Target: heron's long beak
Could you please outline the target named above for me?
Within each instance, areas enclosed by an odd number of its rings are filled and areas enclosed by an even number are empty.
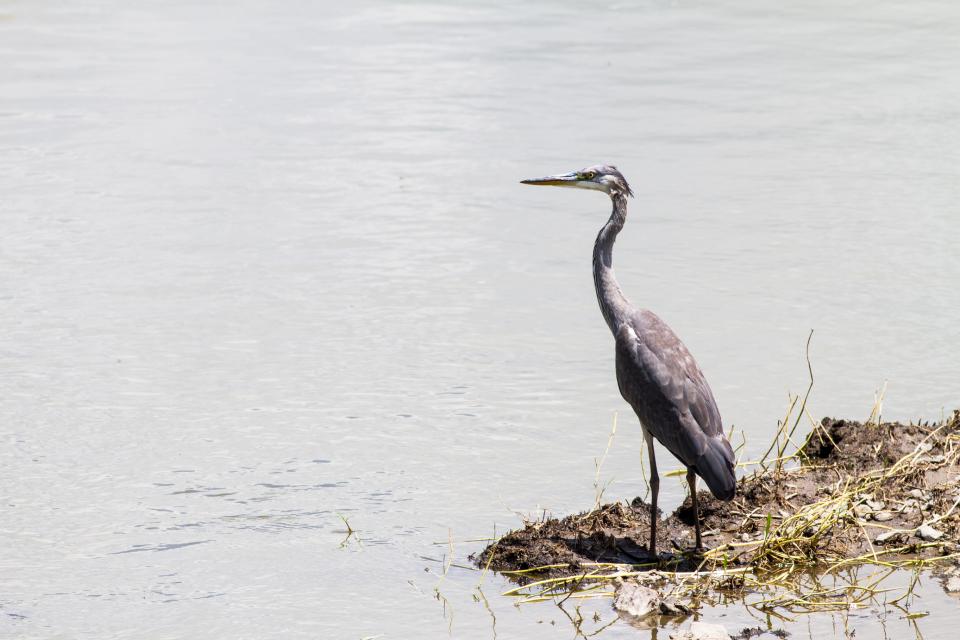
[[[576,172],[543,177],[542,178],[521,180],[521,184],[555,186],[564,186],[571,187],[576,186],[579,180],[578,176]]]

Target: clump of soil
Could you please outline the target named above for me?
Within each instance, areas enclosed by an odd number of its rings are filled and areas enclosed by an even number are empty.
[[[790,468],[769,466],[739,479],[736,499],[730,502],[719,501],[706,491],[698,493],[704,545],[714,552],[693,553],[693,515],[689,498],[667,518],[658,513],[658,558],[652,558],[648,550],[650,508],[640,497],[629,503],[611,503],[589,512],[531,523],[506,535],[475,557],[477,564],[508,573],[549,566],[542,571],[514,574],[520,582],[597,570],[596,563],[618,563],[639,569],[669,562],[677,571],[698,568],[706,557],[715,565],[751,565],[756,569],[769,569],[800,561],[810,565],[869,554],[888,560],[939,557],[960,549],[960,410],[948,420],[937,424],[868,423],[826,418],[808,435]]]

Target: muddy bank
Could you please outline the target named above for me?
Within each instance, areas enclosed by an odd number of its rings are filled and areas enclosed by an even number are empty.
[[[699,493],[705,552],[693,552],[693,516],[689,498],[671,514],[658,516],[658,558],[652,558],[647,549],[650,520],[649,507],[643,499],[607,504],[591,512],[534,522],[507,534],[475,557],[477,564],[502,572],[534,571],[512,575],[520,581],[595,571],[599,562],[629,565],[634,569],[656,566],[685,569],[747,566],[755,570],[792,569],[867,560],[899,561],[945,557],[960,551],[960,411],[938,424],[864,423],[826,418],[802,442],[793,458],[780,467],[755,468],[739,480],[737,497],[729,504],[715,499],[707,491]]]

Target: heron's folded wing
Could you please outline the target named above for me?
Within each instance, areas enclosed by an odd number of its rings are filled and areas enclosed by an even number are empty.
[[[692,466],[708,447],[707,438],[722,434],[722,422],[712,393],[703,375],[692,356],[674,332],[652,312],[639,312],[633,321],[622,326],[616,337],[618,381],[624,398],[634,407],[643,423],[659,441],[686,464]]]

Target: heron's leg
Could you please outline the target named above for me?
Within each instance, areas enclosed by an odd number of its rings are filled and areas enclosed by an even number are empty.
[[[694,515],[695,541],[695,550],[702,550],[701,532],[696,485],[697,476],[692,468],[688,468],[686,476],[690,489],[693,513]]]
[[[657,510],[659,483],[659,478],[656,463],[652,436],[645,428],[643,431],[649,456],[649,460],[651,469],[650,474],[651,502],[650,522],[651,522],[649,551],[655,557],[657,556],[656,543],[657,519],[658,519]]]

